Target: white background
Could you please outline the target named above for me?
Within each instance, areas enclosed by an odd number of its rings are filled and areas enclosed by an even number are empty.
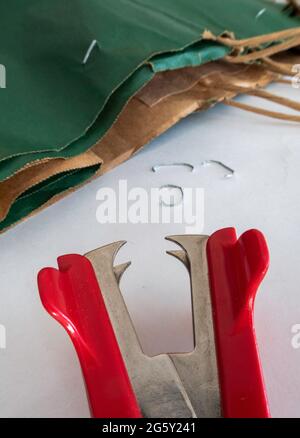
[[[124,276],[121,287],[145,352],[151,355],[162,352],[189,351],[192,347],[192,329],[188,275],[183,266],[164,252],[173,245],[163,240],[166,235],[184,233],[185,225],[100,225],[96,220],[97,201],[96,194],[100,187],[117,188],[119,179],[128,179],[128,187],[158,187],[164,184],[178,184],[184,187],[201,187],[205,189],[205,235],[223,227],[235,226],[239,234],[250,228],[257,228],[265,233],[271,254],[271,268],[257,296],[255,311],[255,324],[272,416],[300,416],[300,350],[293,349],[291,327],[300,322],[300,287],[299,283],[300,253],[300,156],[299,125],[268,119],[221,105],[205,113],[194,114],[163,135],[128,162],[39,214],[0,236],[0,323],[7,327],[7,348],[0,351],[0,417],[83,417],[89,415],[79,364],[70,341],[64,331],[46,312],[40,303],[36,280],[37,273],[43,267],[56,265],[56,257],[68,253],[84,253],[110,242],[126,239],[128,243],[120,252],[118,261],[132,260],[133,264]],[[151,166],[162,162],[185,161],[197,165],[207,159],[221,160],[236,170],[236,177],[225,181],[222,169],[215,167],[200,169],[194,174],[185,169],[169,169],[157,174],[151,173]],[[299,100],[300,92],[287,85],[270,87],[276,92]],[[267,104],[244,96],[241,101],[263,105]]]

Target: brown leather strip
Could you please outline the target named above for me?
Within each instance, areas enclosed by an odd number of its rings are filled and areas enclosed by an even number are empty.
[[[262,98],[273,102],[278,104],[292,109],[298,111],[300,111],[300,103],[290,99],[280,96],[274,94],[264,90],[258,90],[252,90],[246,93],[248,94]]]
[[[219,76],[219,80],[215,80],[216,86],[222,89],[234,92],[238,94],[246,94],[258,97],[270,101],[297,111],[300,111],[300,103],[291,99],[286,98],[282,96],[279,96],[257,87],[259,87],[259,84],[252,83],[248,82],[248,84],[244,84],[241,87],[241,82],[236,82],[237,84],[236,86],[232,77],[229,83],[224,80],[224,79]],[[203,83],[208,87],[208,80],[204,79],[199,83]]]
[[[293,74],[292,70],[292,66],[290,64],[286,64],[282,62],[276,61],[275,60],[270,58],[271,57],[266,57],[261,60],[262,64],[267,66],[271,70],[280,74],[289,76]]]

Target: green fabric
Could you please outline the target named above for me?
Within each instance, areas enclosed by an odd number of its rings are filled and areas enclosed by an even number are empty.
[[[300,21],[281,12],[282,7],[262,0],[52,0],[12,0],[0,3],[0,64],[5,65],[7,76],[7,88],[0,90],[0,181],[9,177],[29,162],[46,158],[68,158],[86,151],[100,139],[112,125],[130,98],[158,72],[199,65],[222,58],[229,53],[229,49],[219,44],[202,40],[205,29],[218,36],[229,30],[238,39],[251,37],[297,27]],[[96,173],[99,165],[65,173],[54,177],[30,189],[16,200],[4,221],[0,222],[0,231],[12,225],[60,193],[85,181]],[[85,64],[83,61],[93,40],[97,41]]]
[[[108,130],[132,95],[133,95],[146,83],[155,75],[148,64],[139,68],[134,75],[129,78],[111,97],[101,114],[96,120],[92,127],[79,139],[60,151],[38,152],[27,154],[22,154],[0,162],[0,181],[5,179],[29,162],[40,159],[47,158],[70,158],[84,152],[96,143]]]
[[[130,98],[149,81],[151,80],[156,72],[165,70],[174,69],[177,63],[178,68],[199,65],[224,57],[228,52],[228,48],[215,43],[206,42],[202,42],[194,46],[180,52],[180,54],[168,55],[157,57],[151,60],[151,64],[147,64],[141,67],[123,83],[115,93],[113,93],[100,115],[90,129],[79,139],[60,151],[41,152],[19,155],[0,162],[0,181],[5,179],[23,167],[27,163],[38,159],[49,158],[69,158],[84,152],[101,139],[114,122]],[[172,60],[174,55],[174,63]]]
[[[63,192],[71,188],[81,184],[92,177],[99,169],[100,165],[95,165],[90,167],[63,173],[52,177],[27,191],[15,201],[5,219],[0,224],[0,231],[4,230],[33,212],[47,202],[51,200],[54,196]]]
[[[141,66],[158,54],[179,51],[196,43],[207,28],[216,35],[228,30],[234,32],[238,39],[276,31],[296,26],[298,22],[280,12],[278,6],[259,0],[88,0],[11,0],[0,5],[1,26],[0,31],[0,63],[6,66],[7,74],[7,89],[0,89],[0,161],[21,154],[60,151],[67,146],[74,145],[75,141],[84,136],[97,119],[113,93]],[[82,62],[93,39],[98,42],[84,66]],[[257,14],[264,6],[268,10],[257,19]],[[84,148],[91,146],[88,141]],[[180,66],[184,65],[181,59]]]

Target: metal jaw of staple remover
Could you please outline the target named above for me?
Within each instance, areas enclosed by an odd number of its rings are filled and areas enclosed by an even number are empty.
[[[183,262],[190,274],[191,284],[194,330],[194,350],[186,354],[165,354],[150,358],[143,353],[119,287],[120,279],[130,263],[114,267],[115,256],[126,242],[118,242],[98,249],[83,256],[76,255],[64,256],[58,259],[59,270],[45,268],[39,275],[39,288],[42,301],[47,311],[65,327],[73,342],[80,360],[93,416],[110,418],[119,417],[176,418],[211,417],[268,417],[269,413],[257,349],[252,316],[254,298],[258,287],[267,269],[269,260],[267,246],[261,233],[252,229],[238,239],[233,228],[218,231],[213,236],[174,236],[167,239],[179,245],[182,249],[167,252]]]

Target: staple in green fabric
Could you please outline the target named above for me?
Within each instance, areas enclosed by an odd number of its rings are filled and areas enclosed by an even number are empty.
[[[204,41],[194,46],[183,51],[178,54],[169,54],[155,58],[148,64],[142,66],[132,75],[113,93],[99,116],[91,127],[83,136],[68,146],[60,150],[54,150],[46,152],[38,152],[14,156],[0,162],[0,181],[4,180],[19,170],[24,166],[30,162],[47,158],[70,158],[86,151],[99,141],[112,125],[130,98],[138,92],[145,84],[151,80],[156,72],[165,70],[174,69],[176,64],[181,67],[200,65],[221,58],[228,53],[229,49],[219,44]],[[175,58],[174,62],[171,60]]]

